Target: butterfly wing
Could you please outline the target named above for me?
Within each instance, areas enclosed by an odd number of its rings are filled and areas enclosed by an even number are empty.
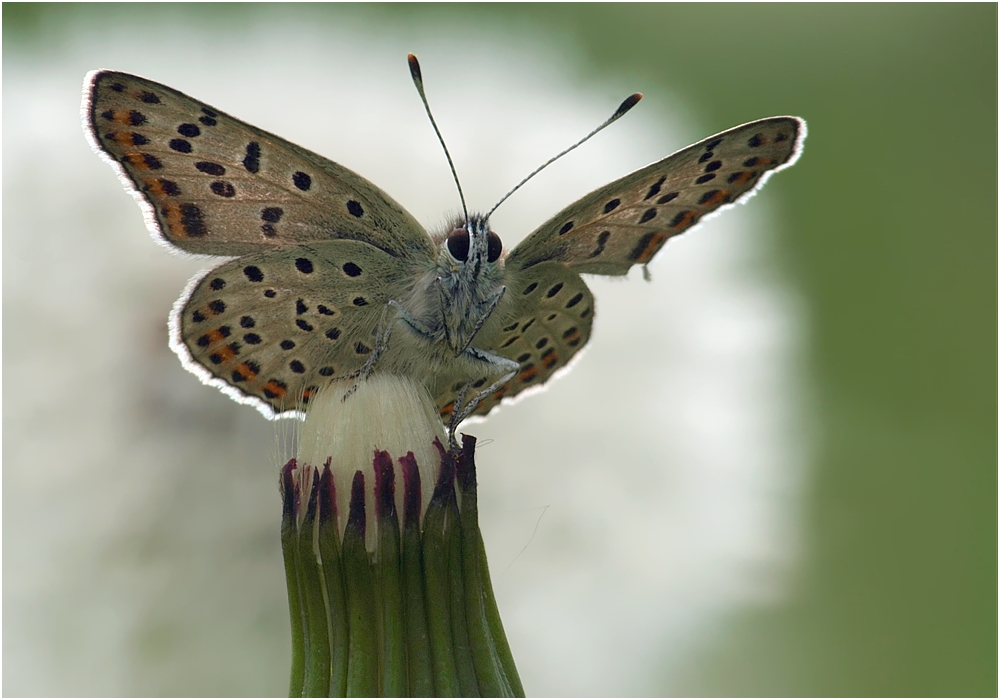
[[[747,198],[774,172],[795,162],[805,135],[805,123],[796,117],[777,117],[745,124],[704,140],[594,191],[554,216],[518,245],[505,260],[504,284],[508,289],[492,334],[483,333],[476,338],[476,346],[521,363],[521,369],[514,379],[480,404],[475,413],[484,416],[504,398],[512,397],[529,387],[541,385],[569,361],[589,340],[595,301],[578,273],[625,275],[633,264],[647,264],[670,238],[692,227],[707,215]],[[445,413],[461,385],[439,386],[438,407]]]
[[[120,72],[96,71],[87,76],[83,108],[84,128],[93,147],[110,161],[146,213],[148,227],[156,237],[191,253],[233,256],[302,243],[340,239],[361,240],[399,259],[434,255],[434,247],[425,230],[408,212],[375,185],[348,169],[274,135],[244,123],[164,85]]]
[[[790,165],[798,158],[805,134],[805,122],[795,117],[774,117],[745,124],[708,138],[592,192],[552,217],[514,249],[506,261],[506,267],[514,273],[548,261],[558,261],[579,272],[609,275],[625,275],[633,264],[647,264],[668,239],[685,231],[713,212],[747,198],[774,172]]]
[[[392,255],[361,242],[344,240],[291,246],[254,253],[226,262],[196,278],[175,305],[171,320],[171,345],[190,371],[240,402],[252,404],[269,418],[288,411],[304,410],[313,394],[332,378],[343,377],[361,368],[373,349],[379,320],[386,303],[408,283],[405,270]]]
[[[474,415],[486,415],[505,398],[511,398],[527,389],[544,384],[559,368],[564,367],[589,340],[594,312],[594,298],[580,275],[560,262],[544,262],[520,272],[507,280],[507,290],[501,303],[474,341],[477,346],[521,364],[517,375],[491,395],[483,399],[474,411]],[[431,390],[442,416],[449,415],[457,395],[467,380],[454,382],[452,374],[442,374],[431,383]],[[498,378],[482,376],[473,383],[473,391],[488,386]]]

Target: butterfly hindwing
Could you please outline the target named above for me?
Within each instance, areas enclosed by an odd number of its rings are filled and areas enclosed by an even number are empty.
[[[93,146],[112,160],[129,189],[143,202],[148,224],[154,235],[188,252],[231,256],[315,241],[350,239],[364,241],[400,259],[434,255],[432,240],[414,218],[379,188],[350,170],[276,136],[242,122],[166,86],[124,73],[97,70],[87,78],[83,117]]]
[[[544,384],[561,368],[566,366],[574,356],[589,341],[594,313],[594,298],[580,275],[560,263],[546,262],[522,271],[509,269],[503,280],[507,288],[501,305],[476,337],[475,344],[485,351],[519,362],[520,369],[508,383],[483,400],[474,411],[474,415],[486,415],[505,398],[511,398],[525,390]],[[446,417],[465,381],[453,382],[450,376],[435,378],[431,386],[439,411]],[[483,375],[473,384],[471,391],[483,390],[499,377]]]
[[[407,267],[385,252],[358,241],[335,241],[295,246],[247,255],[221,264],[194,281],[189,293],[178,301],[172,320],[172,344],[187,366],[204,380],[244,403],[252,403],[268,415],[305,408],[313,394],[332,379],[345,377],[363,366],[374,348],[379,319],[388,300],[406,286]]]
[[[633,264],[647,264],[668,239],[685,231],[716,210],[745,198],[757,189],[772,172],[792,164],[797,157],[805,134],[805,122],[795,117],[774,117],[742,125],[708,138],[592,192],[554,216],[519,244],[505,261],[508,266],[526,270],[544,261],[560,261],[578,272],[611,275],[625,275]]]

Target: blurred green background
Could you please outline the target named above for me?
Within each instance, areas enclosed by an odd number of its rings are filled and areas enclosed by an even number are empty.
[[[804,556],[790,597],[733,619],[669,687],[698,695],[997,695],[997,414],[996,410],[997,110],[997,5],[787,5],[498,5],[287,6],[308,22],[333,23],[346,16],[405,34],[438,22],[480,24],[510,36],[555,37],[576,45],[585,74],[682,97],[714,131],[771,114],[798,114],[808,120],[809,136],[801,163],[768,186],[781,194],[786,216],[778,245],[781,269],[803,301],[810,322],[806,361],[817,416],[813,470],[804,507]],[[45,54],[72,37],[73,26],[116,13],[164,13],[166,8],[7,4],[3,8],[4,53]],[[169,14],[227,31],[253,18],[257,6],[171,6]]]

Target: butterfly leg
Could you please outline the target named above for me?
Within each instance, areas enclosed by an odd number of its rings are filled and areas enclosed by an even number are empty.
[[[455,434],[460,423],[466,419],[476,408],[483,399],[491,395],[515,376],[520,368],[520,364],[512,360],[485,351],[474,347],[467,347],[463,354],[467,358],[490,365],[494,369],[503,372],[502,376],[490,386],[474,395],[470,400],[466,401],[466,395],[472,386],[472,382],[467,383],[457,395],[448,426],[449,440],[453,447],[457,446]]]
[[[488,320],[506,292],[506,287],[501,285],[487,300],[488,306],[476,323],[463,350],[464,353],[469,350],[472,341],[485,323]]]
[[[390,300],[384,308],[379,324],[379,329],[374,348],[363,366],[345,378],[356,380],[352,387],[343,395],[342,401],[346,401],[357,389],[360,382],[366,380],[374,370],[376,364],[388,346],[393,326],[397,320],[402,320],[419,334],[430,337],[430,332],[422,327],[420,323],[395,300]]]

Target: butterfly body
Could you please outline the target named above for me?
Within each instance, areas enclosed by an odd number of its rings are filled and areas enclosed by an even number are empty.
[[[171,345],[187,369],[240,402],[252,404],[266,416],[302,415],[314,395],[331,381],[384,371],[423,381],[444,417],[465,418],[456,405],[483,416],[505,399],[545,382],[588,342],[594,317],[594,298],[579,274],[625,275],[634,264],[646,265],[668,240],[715,212],[752,194],[770,174],[793,163],[800,151],[806,125],[796,117],[776,117],[746,124],[711,137],[596,190],[558,213],[507,254],[485,216],[463,216],[434,238],[390,196],[353,171],[158,83],[114,71],[95,71],[86,78],[83,108],[84,130],[96,151],[108,160],[143,208],[151,232],[173,249],[229,258],[191,281],[171,315]]]

